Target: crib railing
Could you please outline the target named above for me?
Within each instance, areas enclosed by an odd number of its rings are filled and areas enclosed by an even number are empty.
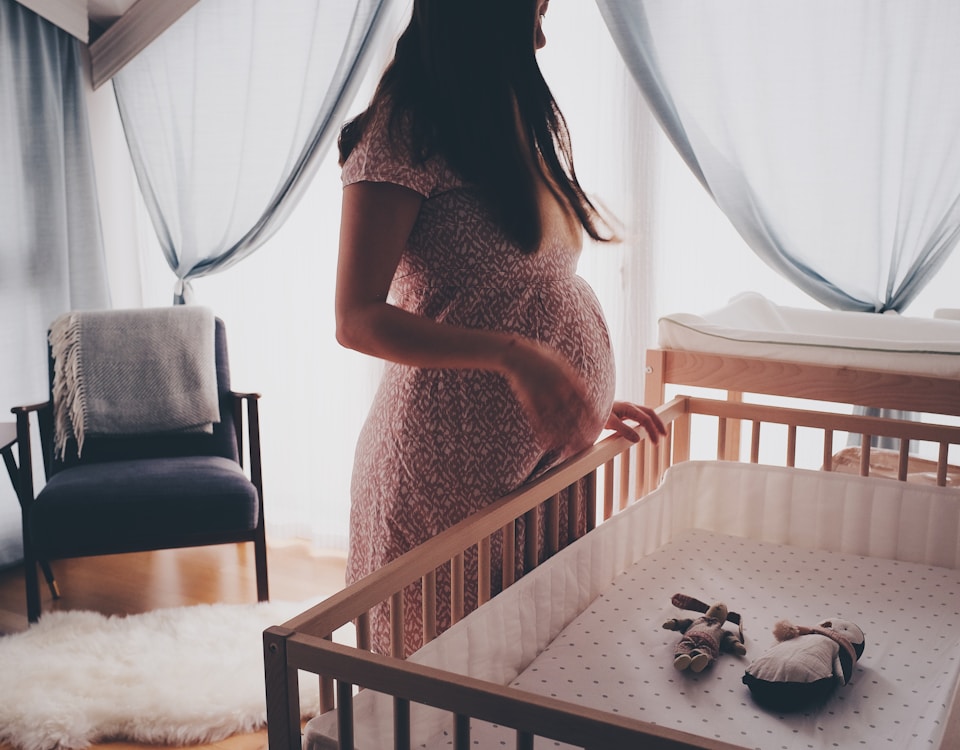
[[[860,460],[859,475],[868,476],[872,473],[871,454],[872,438],[894,438],[899,442],[897,478],[906,482],[911,458],[909,450],[912,443],[932,443],[937,448],[936,471],[936,485],[945,487],[948,473],[952,468],[948,462],[949,447],[956,444],[957,427],[937,424],[928,424],[912,421],[821,412],[716,400],[690,398],[688,412],[717,417],[717,456],[738,455],[737,447],[728,446],[730,421],[746,422],[751,426],[749,462],[758,463],[764,425],[780,424],[786,427],[787,435],[782,464],[791,467],[796,465],[798,429],[807,428],[822,432],[822,468],[828,471],[833,470],[834,438],[836,433],[846,433],[859,436]]]
[[[636,748],[642,736],[644,748],[704,748],[703,739],[657,726],[538,696],[534,702],[528,693],[411,663],[400,658],[404,617],[402,590],[412,583],[423,587],[424,643],[436,638],[435,572],[443,565],[451,569],[451,604],[455,620],[464,614],[464,553],[475,546],[481,571],[490,569],[490,538],[503,533],[503,588],[513,584],[515,523],[523,517],[530,529],[540,513],[545,517],[547,533],[525,535],[524,573],[576,539],[576,528],[560,528],[559,502],[585,503],[589,530],[653,490],[671,465],[691,459],[691,425],[713,422],[717,458],[730,457],[728,421],[735,420],[751,425],[749,461],[759,463],[761,444],[770,425],[785,425],[787,434],[781,465],[795,466],[798,429],[822,432],[822,469],[831,470],[835,432],[861,435],[861,474],[870,474],[870,437],[899,437],[902,448],[898,478],[905,481],[909,441],[930,441],[938,446],[937,484],[946,484],[948,447],[960,444],[960,427],[955,427],[680,396],[657,409],[669,432],[657,445],[646,439],[637,444],[612,435],[360,581],[292,619],[263,632],[269,750],[300,750],[299,670],[319,675],[321,712],[337,710],[340,748],[354,748],[353,707],[355,688],[368,688],[394,696],[394,748],[409,748],[410,701],[450,711],[455,748],[468,748],[471,717],[515,728],[518,748],[532,748],[534,736],[543,736],[586,748]],[[369,652],[368,614],[374,606],[389,601],[394,656],[383,656]],[[356,629],[356,648],[333,642],[333,633],[352,622]],[[477,596],[481,604],[491,598],[490,576],[480,573]],[[725,743],[712,743],[707,747],[730,748]]]

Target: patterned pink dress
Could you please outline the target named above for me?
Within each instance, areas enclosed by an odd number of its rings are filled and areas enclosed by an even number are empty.
[[[581,247],[571,245],[569,232],[547,226],[541,250],[525,255],[499,229],[474,192],[437,156],[423,165],[410,158],[408,144],[391,144],[385,116],[374,119],[342,168],[343,185],[364,181],[393,183],[412,189],[425,199],[391,286],[391,301],[403,309],[457,326],[515,332],[548,344],[568,359],[584,378],[595,413],[597,436],[609,415],[613,399],[614,363],[602,310],[590,286],[575,273]],[[503,376],[489,371],[425,369],[388,363],[358,442],[353,473],[348,582],[356,581],[551,467],[560,456],[546,454],[535,438],[528,419]],[[405,593],[405,653],[421,646],[420,592],[412,585]],[[388,652],[388,617],[384,606],[370,614],[374,650]],[[449,622],[449,576],[438,570],[437,606],[442,619]],[[466,606],[470,610],[476,602],[476,560],[468,558]],[[499,540],[494,540],[492,582],[500,581]],[[522,546],[523,529],[516,536]]]

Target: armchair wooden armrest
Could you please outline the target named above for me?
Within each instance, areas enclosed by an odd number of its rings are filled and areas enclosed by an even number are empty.
[[[48,401],[43,402],[31,405],[17,406],[11,408],[11,412],[19,417],[22,414],[28,414],[32,412],[36,412],[44,409],[50,406],[52,402]]]
[[[33,486],[32,455],[30,433],[30,414],[37,414],[38,426],[42,436],[49,434],[53,427],[52,402],[48,400],[40,403],[12,407],[11,412],[16,416],[17,432],[17,443],[19,458],[19,474],[17,484],[17,494],[22,507],[25,502],[33,501]],[[45,477],[49,477],[50,469],[48,456],[43,451]]]

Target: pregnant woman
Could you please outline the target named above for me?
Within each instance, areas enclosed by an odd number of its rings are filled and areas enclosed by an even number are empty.
[[[604,317],[594,293],[575,272],[584,234],[603,240],[604,222],[576,179],[565,122],[539,69],[535,53],[545,42],[542,25],[549,0],[415,0],[412,17],[367,109],[343,128],[340,139],[343,197],[336,303],[337,337],[341,344],[386,361],[383,377],[357,445],[352,486],[348,583],[361,578],[592,443],[605,426],[638,441],[640,435],[623,420],[634,420],[655,439],[665,430],[652,410],[614,400],[614,363]],[[405,593],[404,655],[421,645],[420,588],[411,585]],[[387,614],[382,607],[372,613],[373,648],[385,653],[389,643]],[[449,576],[440,571],[437,600],[442,629],[449,621]],[[467,561],[467,610],[476,603],[476,559]],[[499,581],[499,540],[494,540],[494,585]]]

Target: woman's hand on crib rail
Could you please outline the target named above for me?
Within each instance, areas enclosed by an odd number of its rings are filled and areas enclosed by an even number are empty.
[[[666,435],[666,429],[661,419],[652,408],[635,404],[630,402],[616,401],[613,405],[612,410],[605,427],[626,438],[632,442],[640,442],[641,436],[639,432],[625,423],[623,419],[629,419],[634,421],[647,432],[648,436],[655,444],[660,437]]]

